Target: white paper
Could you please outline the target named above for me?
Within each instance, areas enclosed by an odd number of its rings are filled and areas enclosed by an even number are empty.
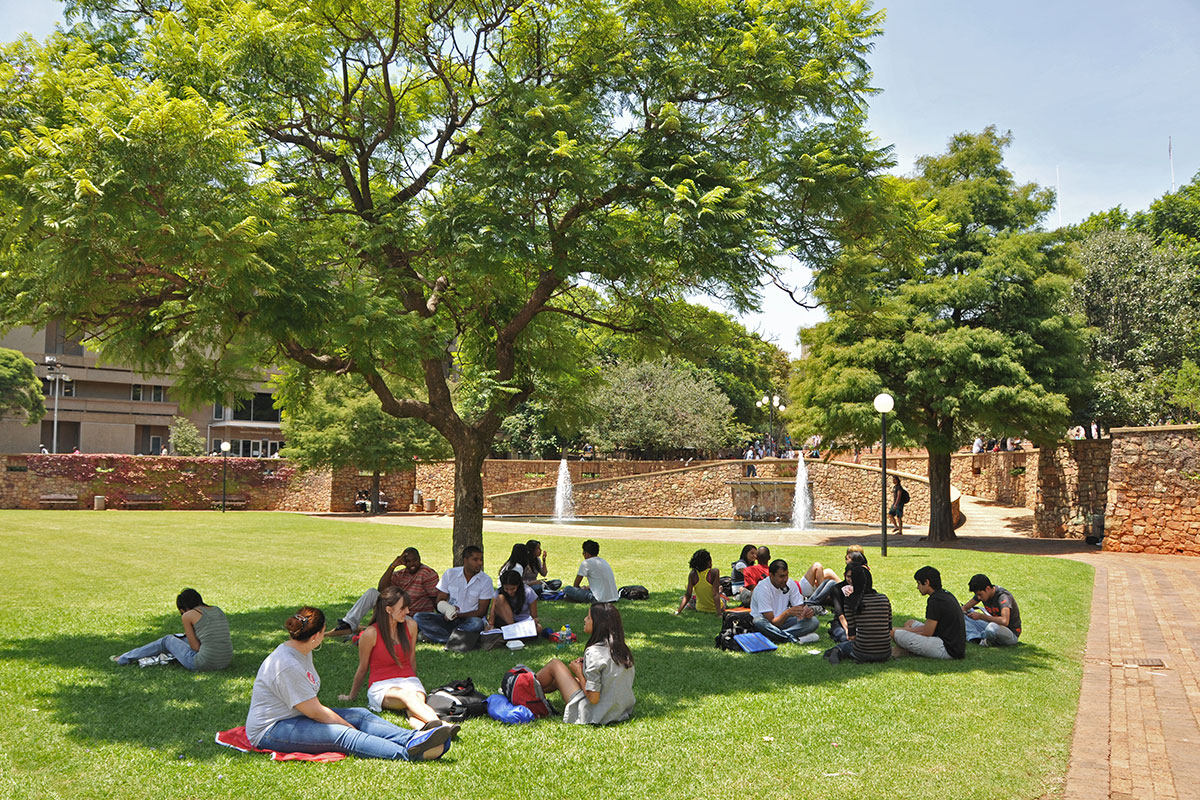
[[[519,639],[533,637],[538,635],[537,629],[534,621],[530,618],[508,625],[502,627],[501,630],[505,640]]]

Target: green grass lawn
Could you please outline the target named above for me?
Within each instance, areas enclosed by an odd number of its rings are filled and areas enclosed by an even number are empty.
[[[487,798],[933,798],[940,800],[1035,798],[1061,791],[1080,682],[1092,568],[1063,559],[894,547],[886,560],[869,550],[876,588],[890,596],[898,623],[925,610],[911,573],[931,562],[962,601],[970,574],[981,571],[1016,594],[1025,630],[1021,646],[1007,650],[970,647],[966,661],[948,663],[908,658],[881,665],[829,665],[815,653],[831,645],[824,623],[820,643],[756,655],[724,653],[712,647],[718,621],[689,612],[672,617],[694,545],[648,541],[601,541],[601,554],[612,563],[619,583],[643,583],[654,593],[649,601],[621,605],[637,669],[635,719],[599,730],[547,721],[509,728],[486,718],[470,721],[450,754],[438,762],[411,764],[348,759],[334,764],[274,763],[264,756],[240,754],[214,744],[215,731],[243,724],[257,666],[285,636],[281,623],[303,603],[321,606],[333,622],[406,545],[415,545],[435,570],[449,567],[449,533],[266,513],[2,511],[0,529],[0,798],[332,798],[336,797]],[[225,672],[192,674],[178,667],[118,668],[107,657],[180,628],[173,597],[188,585],[230,615],[235,661]],[[514,655],[505,650],[454,655],[424,644],[417,651],[417,671],[428,688],[470,675],[484,692],[496,691],[503,673],[519,659],[537,668],[556,651],[546,643]],[[322,678],[321,700],[332,707],[348,688],[356,663],[356,648],[329,639],[314,657]],[[582,539],[544,538],[553,577],[571,578]],[[813,560],[840,565],[841,549],[772,547],[794,569]],[[583,606],[544,602],[541,620],[556,627],[567,621],[582,635]],[[485,567],[492,578],[516,537],[488,535]],[[731,544],[713,553],[725,571],[740,549]]]

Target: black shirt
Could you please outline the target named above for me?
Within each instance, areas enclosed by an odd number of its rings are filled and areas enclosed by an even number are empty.
[[[952,594],[944,589],[938,589],[928,596],[927,601],[926,618],[938,622],[933,634],[942,639],[947,652],[953,659],[964,659],[966,651],[965,619],[961,605]]]

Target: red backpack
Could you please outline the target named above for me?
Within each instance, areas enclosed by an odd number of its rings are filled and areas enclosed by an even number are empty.
[[[546,697],[540,683],[533,672],[525,664],[518,664],[507,672],[502,681],[501,692],[511,703],[528,708],[536,718],[543,718],[557,713]]]

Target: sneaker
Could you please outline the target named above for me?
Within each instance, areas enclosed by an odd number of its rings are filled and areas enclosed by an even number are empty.
[[[814,632],[796,638],[796,643],[801,644],[806,644],[818,641],[820,637],[818,633]]]
[[[841,653],[840,648],[834,647],[827,650],[823,653],[823,657],[832,665],[837,665],[841,659]]]
[[[987,647],[991,646],[991,640],[985,638],[979,639],[979,645],[983,647]]]
[[[450,748],[451,726],[440,725],[435,729],[427,732],[423,731],[414,735],[406,749],[410,760],[430,760],[438,758]]]
[[[332,630],[327,633],[327,636],[337,637],[348,636],[354,633],[354,629],[349,624],[344,621],[339,621],[338,625]]]

